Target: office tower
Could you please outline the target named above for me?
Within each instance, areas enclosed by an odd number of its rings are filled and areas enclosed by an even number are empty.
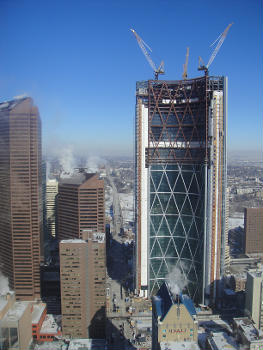
[[[163,283],[156,296],[152,298],[153,311],[152,318],[152,349],[161,349],[161,342],[174,342],[174,349],[183,347],[177,346],[183,342],[185,344],[184,348],[189,349],[196,348],[192,345],[197,344],[198,336],[198,322],[196,316],[196,311],[193,302],[188,296],[180,294],[181,295],[173,295],[167,283]]]
[[[58,239],[82,238],[82,232],[87,229],[91,229],[97,232],[105,232],[104,196],[104,181],[100,179],[98,174],[89,174],[81,172],[70,178],[65,178],[60,180],[58,188]]]
[[[105,338],[105,332],[106,280],[105,237],[105,233],[95,233],[91,231],[82,232],[85,239],[62,240],[60,243],[60,264],[61,286],[62,324],[62,332],[64,336],[68,336],[74,338]]]
[[[54,179],[50,179],[52,180],[47,180],[45,194],[46,192],[46,204],[45,202],[46,210],[46,226],[49,238],[50,237],[56,237],[56,228],[57,208],[57,203],[58,185],[58,181]]]
[[[263,208],[245,208],[244,211],[244,217],[245,239],[245,252],[246,254],[257,253],[263,253]]]
[[[188,282],[184,291],[197,302],[206,302],[213,301],[220,285],[218,282],[223,274],[224,266],[225,227],[224,219],[225,213],[226,165],[226,97],[227,81],[225,77],[205,77],[180,81],[147,81],[137,82],[136,91],[136,191],[135,195],[137,256],[136,261],[136,286],[140,295],[154,295],[175,267],[179,268]]]
[[[37,107],[33,105],[33,100],[29,98],[19,98],[0,104],[0,257],[1,269],[4,275],[8,277],[10,288],[16,291],[17,300],[32,300],[40,297],[40,263],[42,259],[42,191],[41,152],[41,123]]]
[[[263,331],[263,271],[262,267],[259,269],[249,270],[247,273],[246,294],[245,313],[252,319],[256,326],[259,330]]]

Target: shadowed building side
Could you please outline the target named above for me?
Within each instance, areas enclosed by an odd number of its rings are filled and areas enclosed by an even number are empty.
[[[60,269],[61,291],[62,319],[62,331],[64,336],[75,338],[105,338],[105,326],[106,318],[105,314],[106,298],[106,268],[105,233],[95,233],[90,231],[83,232],[84,239],[61,240],[60,245]]]

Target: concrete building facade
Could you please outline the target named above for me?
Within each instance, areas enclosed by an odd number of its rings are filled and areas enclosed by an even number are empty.
[[[65,178],[60,180],[58,188],[58,240],[67,239],[82,238],[82,232],[85,230],[90,229],[96,232],[105,232],[105,221],[104,198],[104,181],[100,179],[98,174],[79,173],[70,178]]]
[[[213,302],[220,289],[220,280],[223,275],[225,259],[225,201],[226,179],[226,113],[227,79],[222,77],[206,77],[181,81],[143,81],[137,83],[136,92],[136,190],[135,194],[136,222],[136,287],[140,295],[154,295],[176,265],[188,282],[184,291],[197,302]]]
[[[12,292],[4,295],[0,295],[0,349],[7,349],[11,350],[20,349],[28,349],[32,341],[32,326],[31,303],[27,301],[16,301],[15,294],[16,293]]]
[[[247,274],[246,293],[245,313],[254,321],[255,325],[259,330],[263,331],[263,269],[249,270]]]
[[[46,223],[48,236],[51,237],[51,236],[55,238],[56,236],[56,232],[57,204],[58,184],[58,180],[52,179],[46,181],[46,189],[45,191],[46,201],[45,205],[46,209]]]
[[[106,296],[106,262],[105,233],[95,233],[91,231],[84,231],[82,239],[62,240],[60,243],[60,269],[61,291],[62,323],[62,332],[64,336],[75,338],[105,338],[105,318]]]
[[[43,258],[42,246],[43,227],[42,218],[42,177],[41,164],[42,160],[41,149],[41,123],[38,111],[31,98],[19,98],[0,104],[0,259],[1,269],[4,275],[8,277],[10,288],[16,292],[17,300],[33,300],[40,297],[40,264]]]
[[[245,208],[244,211],[244,218],[245,240],[245,252],[246,254],[257,253],[263,253],[263,208]]]

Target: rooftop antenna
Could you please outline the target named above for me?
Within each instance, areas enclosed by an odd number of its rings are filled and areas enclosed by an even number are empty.
[[[159,73],[160,74],[164,74],[164,63],[162,60],[157,70],[157,68],[155,64],[151,58],[149,52],[147,51],[147,47],[149,51],[152,52],[151,48],[146,44],[140,36],[136,33],[134,29],[131,29],[131,30],[135,37],[142,51],[148,62],[154,71],[154,79],[157,80],[158,80]]]

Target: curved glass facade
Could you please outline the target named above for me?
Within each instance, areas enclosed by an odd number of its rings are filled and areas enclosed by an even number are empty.
[[[168,280],[168,274],[172,271],[175,266],[181,271],[188,283],[184,291],[191,297],[196,300],[201,300],[202,283],[204,242],[203,232],[204,216],[204,179],[203,166],[199,164],[178,164],[171,164],[151,165],[149,169],[150,183],[150,199],[149,258],[149,270],[150,293],[155,294],[162,284],[164,280]]]

